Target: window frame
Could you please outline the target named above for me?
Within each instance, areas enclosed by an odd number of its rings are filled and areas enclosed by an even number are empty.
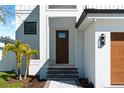
[[[74,9],[50,9],[48,4],[46,7],[47,12],[48,11],[77,11],[78,10],[78,6],[76,5],[75,4],[76,8]]]

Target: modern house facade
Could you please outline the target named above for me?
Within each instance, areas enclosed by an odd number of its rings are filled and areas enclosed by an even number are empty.
[[[32,5],[16,5],[16,39],[19,39],[26,43],[30,44],[34,48],[39,50],[39,56],[33,56],[29,68],[29,75],[34,75],[39,74],[41,79],[47,79],[47,71],[49,66],[54,64],[59,64],[59,66],[63,65],[69,65],[67,64],[74,65],[77,69],[79,78],[87,78],[93,83],[95,87],[112,87],[115,85],[124,85],[124,66],[123,62],[124,56],[124,50],[123,46],[124,40],[124,9],[102,9],[102,7],[96,8],[87,6],[77,5],[41,5],[43,6],[37,5],[38,6]]]

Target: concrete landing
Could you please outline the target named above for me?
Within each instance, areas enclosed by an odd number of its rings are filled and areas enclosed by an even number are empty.
[[[81,87],[77,85],[77,82],[73,80],[67,81],[63,80],[65,81],[58,80],[60,81],[55,81],[51,80],[53,81],[49,80],[51,81],[48,80],[46,83],[44,88],[81,88]]]

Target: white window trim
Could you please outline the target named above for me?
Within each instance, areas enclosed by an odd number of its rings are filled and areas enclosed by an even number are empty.
[[[49,6],[48,8],[49,5],[46,5],[46,10],[49,11],[78,11],[78,7],[77,4],[75,9],[49,9]]]

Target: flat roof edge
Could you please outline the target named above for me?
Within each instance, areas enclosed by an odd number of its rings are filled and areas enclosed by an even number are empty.
[[[81,15],[78,21],[75,26],[76,28],[80,28],[79,27],[85,18],[88,13],[124,13],[124,9],[84,9],[84,10]]]

